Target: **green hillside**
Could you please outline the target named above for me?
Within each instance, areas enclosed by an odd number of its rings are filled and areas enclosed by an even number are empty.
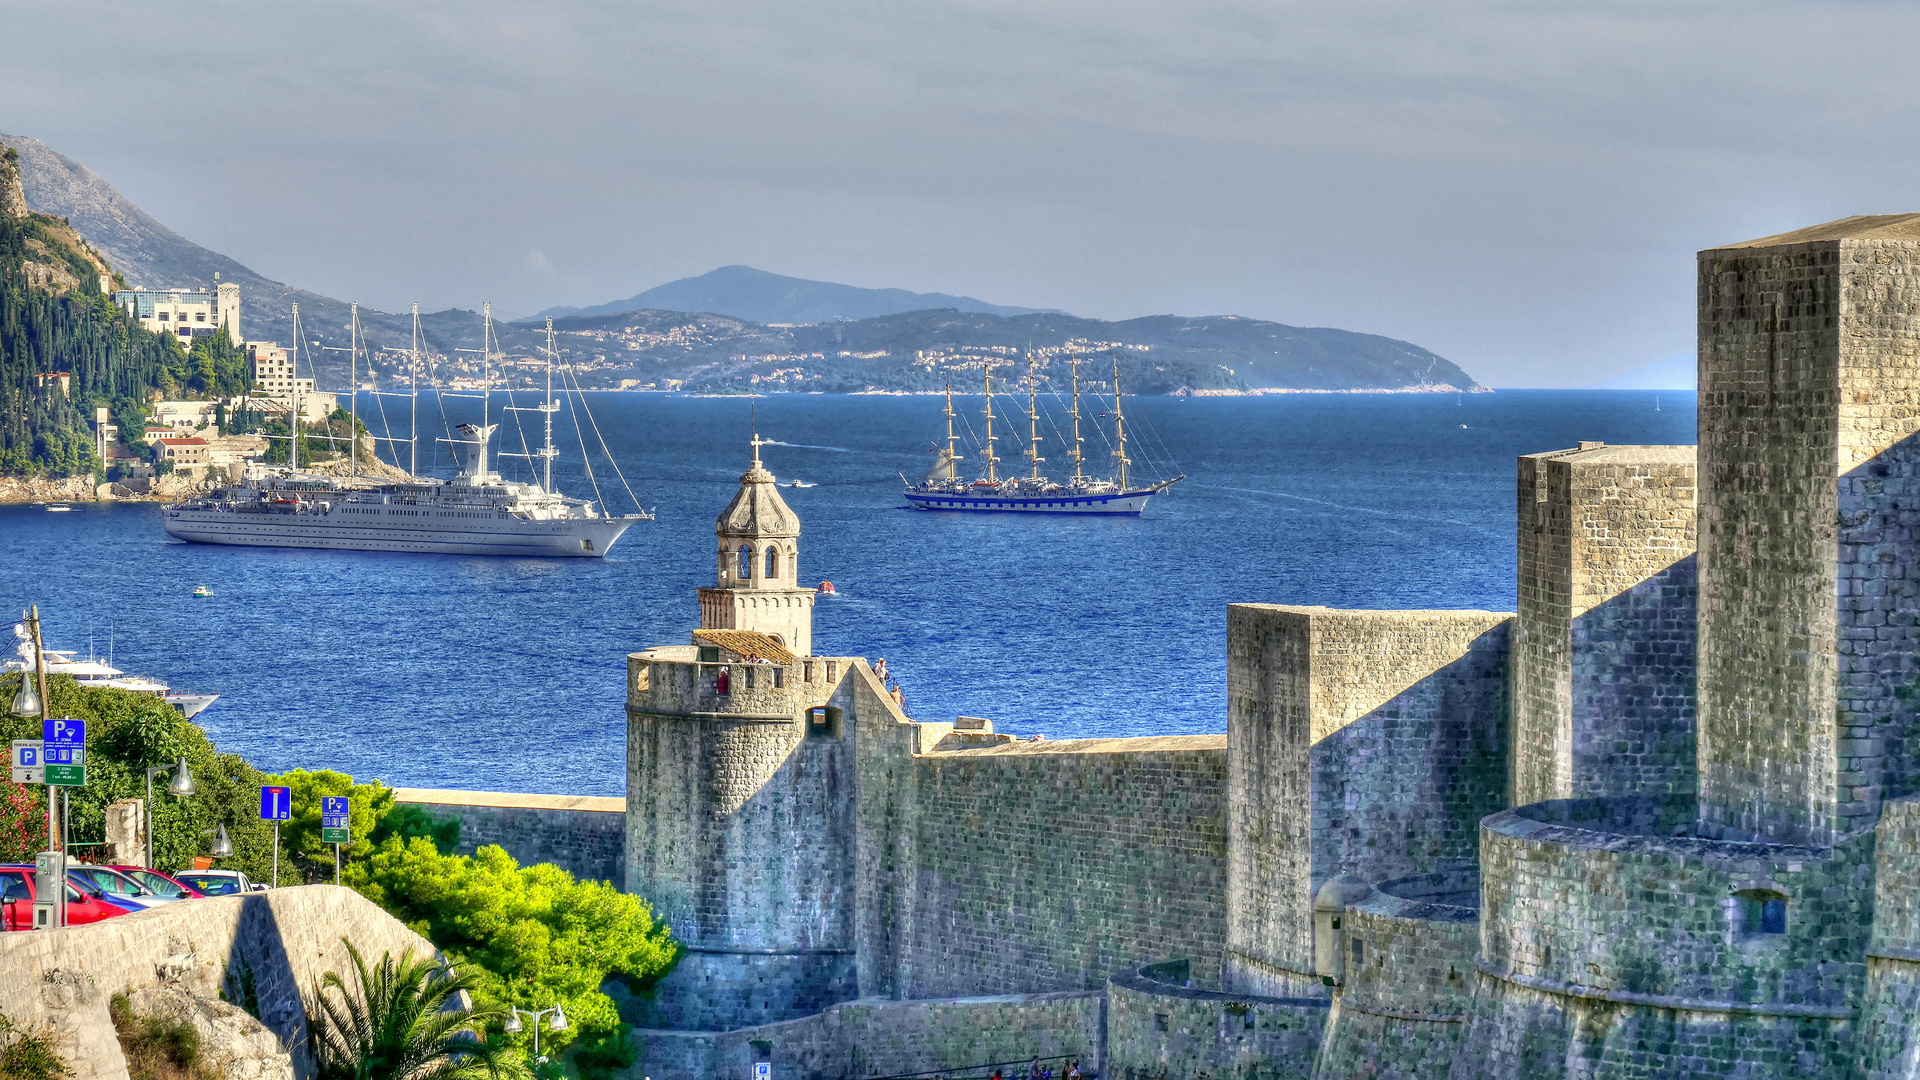
[[[190,354],[167,336],[142,329],[101,292],[101,276],[112,272],[63,219],[27,211],[20,190],[15,153],[0,154],[0,475],[72,476],[100,471],[90,421],[95,406],[106,405],[129,433],[138,433],[145,403],[156,395],[206,398],[240,391],[248,379],[243,355],[223,334],[201,341]],[[58,382],[35,379],[56,372],[69,373],[64,394]]]

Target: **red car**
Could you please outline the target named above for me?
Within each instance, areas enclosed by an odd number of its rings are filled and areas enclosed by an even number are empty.
[[[107,864],[107,868],[115,870],[137,882],[141,887],[163,897],[175,899],[198,898],[206,897],[206,893],[174,876],[143,867],[129,865]]]
[[[34,866],[0,866],[0,929],[26,931],[33,929],[33,904],[36,893]],[[100,921],[126,913],[125,909],[106,901],[95,887],[70,880],[67,884],[66,907],[68,925],[78,925]]]

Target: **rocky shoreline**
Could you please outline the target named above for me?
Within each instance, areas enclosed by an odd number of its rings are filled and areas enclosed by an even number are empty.
[[[15,504],[49,502],[166,502],[180,499],[204,489],[204,484],[186,476],[169,475],[155,479],[151,493],[115,496],[110,490],[111,484],[96,484],[91,476],[63,478],[9,477],[0,475],[0,504]]]

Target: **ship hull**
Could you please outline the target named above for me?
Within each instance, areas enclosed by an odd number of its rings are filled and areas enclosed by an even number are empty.
[[[918,510],[969,513],[1110,514],[1139,515],[1159,489],[1144,489],[1132,491],[1095,494],[1017,495],[907,491],[906,498]]]
[[[405,523],[345,523],[328,514],[268,514],[176,507],[165,510],[164,527],[170,537],[192,543],[344,550],[530,557],[602,557],[635,521],[628,519],[572,520],[493,520],[484,528],[465,528]]]

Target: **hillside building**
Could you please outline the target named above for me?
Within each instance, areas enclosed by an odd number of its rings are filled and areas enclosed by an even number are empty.
[[[184,348],[190,348],[194,337],[211,335],[224,326],[230,341],[242,342],[240,316],[240,288],[237,283],[222,282],[213,291],[176,289],[163,291],[141,290],[121,290],[113,293],[113,301],[135,319],[145,329],[175,337]]]

